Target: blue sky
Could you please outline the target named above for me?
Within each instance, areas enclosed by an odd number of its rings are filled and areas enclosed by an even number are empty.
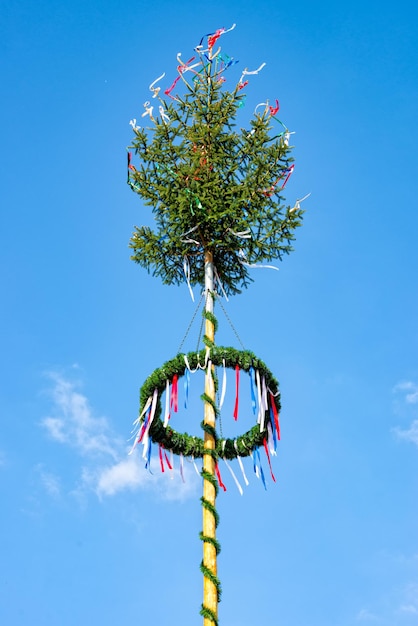
[[[0,481],[3,505],[0,526],[0,622],[9,626],[71,626],[152,623],[159,626],[200,624],[200,481],[189,465],[184,486],[178,475],[146,474],[139,456],[126,455],[132,422],[138,413],[138,389],[151,371],[176,354],[194,310],[186,285],[167,288],[129,260],[128,242],[134,225],[149,221],[149,211],[126,184],[126,148],[132,137],[129,119],[141,117],[150,82],[164,71],[174,78],[177,52],[185,58],[204,34],[237,23],[237,28],[222,39],[223,49],[246,67],[267,66],[250,81],[244,118],[258,101],[280,99],[281,115],[294,134],[296,169],[285,191],[290,204],[310,191],[304,225],[298,232],[294,251],[280,266],[280,271],[254,270],[255,283],[243,294],[223,303],[245,346],[263,359],[279,379],[282,393],[282,441],[273,467],[278,481],[265,491],[247,464],[250,484],[241,497],[225,467],[222,471],[228,490],[219,497],[221,555],[218,568],[224,592],[220,610],[221,625],[240,626],[269,623],[279,626],[410,626],[418,623],[418,353],[416,269],[418,265],[416,193],[418,131],[416,121],[418,81],[417,10],[412,2],[288,3],[257,2],[196,3],[36,2],[1,3],[0,40],[3,97],[0,103],[2,117],[0,267],[2,288]],[[221,310],[219,342],[239,346]]]

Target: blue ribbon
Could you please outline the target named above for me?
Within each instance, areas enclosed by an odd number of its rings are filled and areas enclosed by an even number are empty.
[[[260,471],[261,478],[264,486],[265,490],[267,490],[267,488],[264,474],[261,463],[261,460],[258,448],[255,451],[256,454],[258,458],[258,463]]]
[[[270,405],[269,409],[270,411],[270,421],[272,429],[273,438],[274,450],[275,452],[277,449],[277,435],[276,428],[272,406]]]
[[[152,474],[150,467],[151,453],[152,444],[150,440],[149,442],[148,449],[147,460],[145,465],[145,469],[148,469],[151,474]]]
[[[188,407],[189,390],[190,382],[190,372],[188,368],[187,367],[185,371],[184,390],[185,394],[184,407],[186,410]]]
[[[256,405],[255,384],[255,372],[253,367],[251,365],[249,372],[250,376],[251,388],[251,398],[253,414],[257,413],[256,412]]]

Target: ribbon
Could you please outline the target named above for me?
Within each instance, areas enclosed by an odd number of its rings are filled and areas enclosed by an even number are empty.
[[[260,415],[260,431],[264,431],[265,419],[265,414],[268,409],[267,390],[265,381],[265,377],[263,375],[262,384],[262,394],[261,392],[262,409]]]
[[[223,484],[220,472],[218,465],[218,463],[216,463],[215,468],[215,470],[219,486],[225,491],[227,490],[225,485]]]
[[[147,424],[141,436],[141,440],[143,437],[143,445],[144,447],[143,452],[143,456],[144,461],[147,457],[148,449],[150,445],[149,435],[149,431],[155,416],[157,404],[158,396],[158,389],[155,389],[153,393],[152,402],[150,410],[149,417]]]
[[[271,116],[273,117],[278,113],[279,109],[280,108],[278,99],[276,99],[276,105],[275,107],[269,106],[269,111]]]
[[[273,412],[271,406],[270,407],[270,420],[268,423],[267,428],[269,437],[269,441],[272,441],[272,445],[270,449],[272,454],[276,456],[277,444],[276,429],[275,425]]]
[[[174,409],[172,410],[177,413],[178,411],[178,375],[174,374],[172,381],[171,388],[170,409]]]
[[[242,487],[239,482],[232,468],[227,462],[227,461],[224,457],[223,459],[225,463],[225,464],[230,472],[233,479],[241,495],[243,495],[243,491]]]
[[[274,421],[270,421],[267,423],[268,441],[270,448],[270,453],[274,456],[276,456],[277,452],[276,453],[277,447],[277,438],[276,440],[275,432]]]
[[[187,409],[188,407],[189,390],[190,384],[190,370],[186,368],[185,374],[184,387],[185,397],[184,404],[184,408]]]
[[[162,451],[160,444],[158,447],[159,449],[159,455],[160,465],[162,473],[164,473],[165,472],[163,460]]]
[[[274,482],[276,482],[275,476],[274,475],[272,469],[271,461],[269,452],[266,438],[264,438],[263,443],[266,454],[267,457],[270,470],[271,476]]]
[[[269,391],[271,404],[274,420],[278,440],[280,440],[280,431],[279,416],[274,398],[274,396],[270,390]]]
[[[192,288],[190,282],[190,272],[191,274],[190,265],[187,256],[184,256],[183,263],[183,269],[187,284],[193,303],[194,301],[194,296]]]
[[[262,399],[261,383],[259,370],[257,368],[256,373],[256,381],[257,391],[258,409],[257,424],[261,424]]]
[[[166,89],[164,92],[164,94],[168,96],[174,100],[175,99],[176,99],[175,97],[171,96],[171,93],[176,85],[180,79],[180,76],[177,76],[173,82],[170,88]]]
[[[166,385],[165,406],[165,410],[164,427],[167,427],[168,422],[170,418],[170,406],[169,402],[170,398],[170,388],[169,390],[170,385],[169,381],[167,378]]]
[[[296,201],[294,207],[289,210],[289,214],[290,213],[301,208],[300,205],[300,203],[307,199],[311,194],[311,192],[310,192],[303,197],[304,198],[298,199]]]
[[[163,446],[159,444],[159,455],[161,470],[164,474],[165,470],[164,465],[164,459],[169,470],[170,470],[174,469],[172,464],[169,460],[166,452],[163,448]]]
[[[248,262],[244,253],[241,248],[238,253],[241,258],[238,259],[241,264],[250,268],[264,268],[273,269],[279,271],[279,268],[275,266],[271,265],[261,264],[252,264]]]
[[[255,449],[255,456],[257,456],[258,463],[260,475],[264,486],[265,490],[267,490],[267,487],[263,470],[261,463],[261,459],[260,457],[259,450],[257,449]]]
[[[137,121],[136,118],[133,118],[129,123],[132,127],[135,132],[139,130],[140,128],[141,127],[137,125],[136,122]]]
[[[210,349],[208,346],[206,349],[205,357],[205,361],[203,365],[203,366],[198,362],[197,366],[193,371],[191,368],[188,360],[187,355],[183,355],[186,366],[192,373],[194,373],[199,369],[205,370],[206,369],[210,353]]]
[[[233,416],[236,422],[238,418],[239,398],[239,379],[240,373],[239,366],[237,363],[235,367],[236,377],[236,395]]]
[[[153,115],[152,114],[153,110],[153,106],[152,105],[151,106],[149,101],[146,101],[144,104],[145,111],[144,112],[142,115],[142,117],[146,117],[148,114],[150,117],[150,119],[154,121]]]
[[[194,456],[192,456],[192,462],[195,470],[198,476],[200,476],[200,473],[195,461]]]
[[[151,411],[150,407],[145,416],[145,418],[138,435],[137,443],[141,443],[148,427]]]
[[[293,172],[295,165],[293,164],[286,170],[288,173],[283,184],[280,189],[280,191],[283,190],[288,181],[290,177]]]
[[[267,63],[262,63],[258,69],[253,71],[249,71],[246,67],[244,70],[242,74],[240,79],[239,84],[242,84],[244,76],[249,75],[255,75],[259,73],[264,67],[266,64]],[[246,81],[246,84],[248,84],[248,81]]]
[[[247,487],[249,484],[249,482],[246,475],[242,461],[242,460],[238,453],[237,441],[235,439],[234,443],[234,447],[237,453],[237,458],[244,481]]]
[[[185,483],[184,472],[184,459],[183,454],[180,454],[180,472],[181,478],[183,483]]]
[[[152,475],[152,473],[150,468],[151,452],[151,446],[148,447],[148,452],[145,467],[146,470],[147,468]]]
[[[156,88],[153,86],[163,78],[165,77],[165,73],[163,73],[163,74],[152,82],[149,87],[149,90],[153,92],[153,94],[152,98],[153,98],[157,97],[161,88],[159,87]]]
[[[202,37],[198,46],[196,46],[196,49],[201,48],[204,38],[207,37],[208,39],[208,50],[211,51],[213,47],[222,34],[228,33],[229,32],[233,30],[236,26],[235,22],[229,29],[222,28],[218,29],[213,33],[207,34]]]
[[[163,106],[161,104],[159,107],[159,112],[163,122],[166,123],[170,121],[168,114],[166,114]]]
[[[253,414],[255,415],[256,410],[256,406],[255,385],[255,374],[253,366],[250,366],[249,373],[250,377],[251,391],[251,399]]]
[[[221,409],[223,405],[226,393],[227,379],[226,372],[225,359],[223,359],[223,374],[222,385],[221,396],[219,405],[219,409]]]
[[[207,382],[209,391],[209,395],[212,395],[214,390],[214,383],[212,373],[212,362],[209,358],[208,362],[207,373]]]
[[[229,302],[229,300],[226,293],[224,289],[218,273],[216,269],[216,267],[214,267],[214,272],[216,280],[217,283],[219,284],[222,294],[227,302]]]

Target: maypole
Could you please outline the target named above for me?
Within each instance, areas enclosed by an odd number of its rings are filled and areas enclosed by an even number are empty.
[[[209,363],[205,378],[204,427],[204,448],[202,473],[203,481],[203,495],[202,499],[203,511],[203,528],[201,537],[203,541],[203,559],[201,568],[204,575],[203,582],[203,596],[204,626],[211,626],[211,622],[218,619],[219,583],[217,577],[217,557],[218,545],[216,539],[217,516],[216,509],[216,503],[217,487],[215,475],[216,451],[216,413],[215,402],[216,398],[212,367]],[[215,327],[213,318],[214,310],[214,273],[213,256],[210,251],[205,251],[205,334],[206,344],[209,348],[215,346]]]
[[[302,222],[301,198],[292,206],[283,204],[282,193],[294,169],[289,140],[291,133],[278,118],[279,103],[262,102],[256,106],[249,127],[236,130],[236,118],[246,99],[245,89],[251,77],[260,73],[265,63],[253,70],[244,69],[232,90],[224,90],[225,74],[237,62],[218,48],[218,39],[230,30],[222,28],[202,38],[187,62],[177,55],[177,75],[160,95],[164,73],[149,85],[153,101],[145,101],[142,116],[149,125],[142,129],[135,119],[130,121],[135,135],[128,156],[128,184],[154,212],[155,230],[147,226],[136,227],[130,245],[133,251],[132,259],[160,278],[166,284],[186,284],[192,297],[194,286],[204,287],[205,348],[194,352],[180,353],[152,373],[141,387],[139,416],[135,423],[133,451],[140,443],[146,469],[157,461],[162,471],[173,471],[174,455],[179,456],[179,473],[184,481],[184,458],[189,458],[197,469],[196,460],[201,459],[203,525],[200,537],[203,543],[203,600],[201,612],[205,626],[217,626],[220,595],[217,562],[219,548],[216,533],[219,518],[216,508],[218,485],[225,490],[218,463],[224,463],[241,494],[243,490],[230,462],[236,460],[246,486],[248,481],[242,459],[251,457],[254,472],[266,489],[266,476],[263,470],[260,451],[265,455],[273,482],[271,455],[275,455],[280,433],[279,419],[280,401],[278,382],[262,360],[250,351],[215,345],[215,299],[237,294],[251,282],[250,270],[254,267],[274,267],[263,262],[280,259],[292,250],[293,232]],[[226,369],[235,371],[235,403],[233,418],[238,421],[238,407],[240,371],[248,375],[255,424],[249,431],[233,439],[219,435],[217,424],[226,390]],[[202,438],[181,433],[171,428],[171,421],[179,407],[178,392],[180,378],[184,377],[184,405],[187,406],[191,375],[200,370],[205,372],[203,434]],[[223,371],[221,398],[217,403],[218,378],[216,368]],[[158,461],[151,460],[153,448],[158,453]]]

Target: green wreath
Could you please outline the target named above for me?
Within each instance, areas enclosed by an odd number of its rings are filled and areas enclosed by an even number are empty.
[[[154,417],[149,433],[151,440],[178,455],[189,456],[200,458],[204,455],[204,442],[202,438],[185,433],[181,434],[169,426],[165,427],[161,419],[161,395],[166,389],[167,380],[171,381],[176,374],[179,380],[186,372],[185,356],[192,370],[205,363],[206,350],[178,355],[153,372],[146,380],[140,390],[140,415],[144,409],[145,405],[156,389],[158,390],[158,399]],[[260,376],[264,376],[266,385],[271,392],[277,412],[280,412],[280,395],[278,391],[278,383],[271,372],[264,363],[250,351],[242,351],[229,347],[211,347],[210,352],[210,359],[213,365],[222,366],[224,362],[226,368],[233,368],[237,365],[248,373],[251,367],[259,371]],[[217,456],[231,460],[241,456],[249,456],[253,450],[262,446],[267,433],[267,424],[271,421],[270,414],[266,412],[263,430],[258,423],[244,434],[233,439],[227,438],[219,438],[215,432]],[[208,401],[207,397],[203,394],[201,399]],[[218,409],[214,407],[216,414]]]

